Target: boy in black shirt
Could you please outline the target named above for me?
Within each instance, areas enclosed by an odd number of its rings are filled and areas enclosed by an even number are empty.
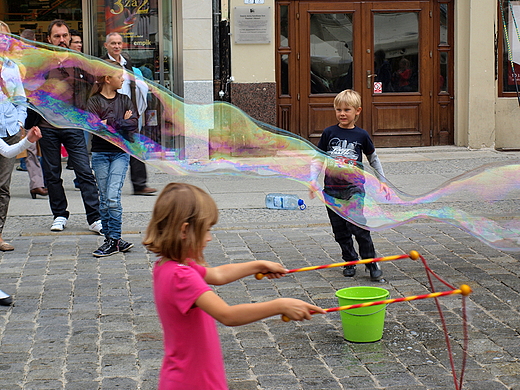
[[[365,153],[370,164],[376,171],[380,180],[384,181],[384,172],[368,132],[355,125],[361,111],[361,99],[360,94],[352,90],[346,90],[339,93],[334,100],[334,106],[338,123],[325,129],[318,144],[318,148],[327,153],[343,166],[340,171],[342,175],[334,174],[332,169],[327,168],[325,173],[324,190],[326,194],[338,199],[351,200],[352,206],[350,217],[355,221],[361,224],[367,223],[362,213],[364,193],[364,177],[359,172],[362,168],[362,158]],[[365,230],[343,218],[327,207],[328,213],[335,239],[341,247],[343,261],[356,261],[360,258],[354,247],[352,236],[354,236],[359,246],[359,254],[362,259],[375,258],[376,254],[369,230]],[[365,266],[370,272],[371,281],[382,281],[382,271],[377,263],[370,263]],[[345,266],[343,273],[345,277],[353,277],[356,271],[355,266]],[[388,195],[388,187],[381,182],[383,191]],[[346,164],[360,168],[348,171]],[[309,194],[312,200],[315,196],[312,190]]]

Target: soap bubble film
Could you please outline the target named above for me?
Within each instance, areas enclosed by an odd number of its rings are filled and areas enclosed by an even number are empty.
[[[370,167],[355,166],[335,160],[318,150],[309,142],[293,134],[253,119],[237,108],[225,102],[217,102],[210,104],[191,104],[150,80],[137,78],[136,82],[145,83],[148,88],[148,110],[142,115],[143,125],[141,132],[134,137],[134,142],[127,141],[113,129],[102,124],[96,116],[84,110],[85,106],[74,102],[75,94],[66,83],[48,75],[58,72],[65,78],[72,77],[78,80],[78,74],[87,74],[93,77],[112,74],[115,68],[102,60],[65,49],[21,39],[13,35],[5,35],[9,42],[0,49],[0,55],[17,63],[21,70],[28,106],[56,127],[83,129],[104,138],[146,163],[173,175],[247,175],[285,178],[297,181],[313,190],[321,201],[340,215],[359,226],[375,231],[391,228],[420,218],[429,218],[459,227],[488,245],[504,251],[520,251],[520,220],[513,215],[518,209],[520,181],[520,162],[485,165],[448,181],[438,188],[425,194],[411,195],[398,190],[383,178],[378,178]],[[322,192],[323,175],[325,171],[330,175],[353,184],[356,189],[347,196]],[[381,181],[386,181],[388,192],[384,191]],[[82,75],[80,82],[87,82]]]

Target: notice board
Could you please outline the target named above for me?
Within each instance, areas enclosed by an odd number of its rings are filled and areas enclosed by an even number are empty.
[[[272,32],[271,28],[272,24],[272,11],[271,7],[234,7],[234,42],[237,44],[267,44],[271,43],[272,37]]]

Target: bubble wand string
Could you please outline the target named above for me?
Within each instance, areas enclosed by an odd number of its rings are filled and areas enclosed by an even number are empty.
[[[366,264],[372,262],[396,260],[409,257],[413,260],[421,259],[426,272],[432,293],[393,299],[375,302],[369,302],[361,304],[325,309],[326,312],[330,312],[384,304],[430,298],[434,298],[443,328],[454,384],[456,390],[461,390],[462,388],[467,358],[468,340],[467,321],[466,298],[472,291],[469,286],[463,285],[457,289],[437,275],[428,265],[425,258],[416,251],[410,251],[408,255],[388,256],[351,262],[337,263],[327,265],[301,268],[288,271],[288,272],[297,272],[337,267],[344,265]],[[438,298],[443,296],[461,294],[462,298],[463,339],[463,345],[462,349],[463,353],[460,373],[460,377],[457,378],[451,344],[446,322]],[[435,289],[432,276],[447,287],[451,289],[450,291],[436,292]],[[258,280],[262,279],[265,274],[260,273],[255,275]],[[289,318],[283,315],[282,320],[288,322]],[[316,312],[311,312],[311,314],[316,314]]]
[[[410,251],[410,253],[408,254],[389,256],[352,261],[346,262],[335,263],[324,265],[304,267],[290,270],[287,271],[286,274],[292,273],[323,269],[338,267],[343,266],[348,266],[360,264],[365,264],[377,262],[390,261],[408,258],[415,260],[419,259],[420,255],[417,251]],[[261,280],[266,274],[262,273],[258,273],[254,275],[257,280]]]
[[[473,290],[467,285],[461,285],[459,289],[456,289],[447,291],[431,293],[427,294],[410,296],[398,298],[384,300],[372,302],[367,302],[358,304],[341,306],[332,308],[324,309],[327,312],[335,312],[345,310],[379,305],[410,301],[415,300],[431,298],[436,298],[456,294],[461,294],[465,296],[469,295]],[[289,322],[290,318],[282,314],[282,320],[285,322]],[[315,314],[318,312],[311,311],[310,314]]]

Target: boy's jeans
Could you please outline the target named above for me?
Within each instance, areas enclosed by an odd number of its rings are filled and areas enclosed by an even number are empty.
[[[374,246],[371,237],[370,231],[361,228],[349,222],[327,207],[328,214],[331,224],[333,233],[336,241],[340,245],[342,253],[342,257],[344,261],[355,261],[359,259],[354,246],[352,236],[354,236],[359,246],[359,256],[363,259],[374,258],[376,255]]]
[[[93,152],[91,161],[98,185],[99,190],[100,202],[99,210],[102,224],[103,232],[105,237],[117,240],[121,238],[122,226],[122,215],[121,192],[129,165],[130,155],[124,152]]]

